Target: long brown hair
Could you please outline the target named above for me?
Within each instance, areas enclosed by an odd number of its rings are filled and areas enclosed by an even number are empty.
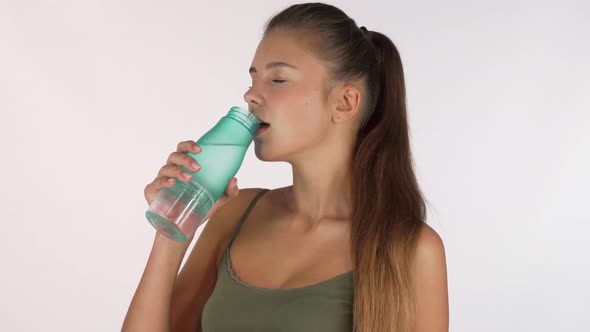
[[[413,276],[413,258],[417,240],[422,224],[426,222],[426,206],[413,169],[406,109],[406,96],[403,69],[399,53],[391,40],[383,34],[373,31],[364,31],[340,9],[323,3],[306,3],[291,6],[278,13],[268,21],[264,30],[265,35],[278,28],[308,32],[305,39],[306,45],[327,65],[330,81],[360,80],[367,95],[361,108],[359,125],[352,166],[352,191],[351,253],[353,268],[354,289],[353,330],[357,332],[406,332],[412,328],[415,306]]]

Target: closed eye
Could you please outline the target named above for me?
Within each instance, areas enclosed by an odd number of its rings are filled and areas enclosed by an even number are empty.
[[[282,83],[286,82],[286,80],[272,80],[273,83]],[[252,87],[253,86],[249,86],[248,89],[251,89]]]

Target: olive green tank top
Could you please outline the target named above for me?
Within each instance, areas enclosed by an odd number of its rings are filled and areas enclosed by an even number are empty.
[[[263,189],[252,201],[233,232],[231,239],[218,266],[216,284],[213,291],[204,307],[201,319],[203,332],[235,332],[239,331],[274,332],[315,332],[337,332],[352,331],[352,311],[354,290],[352,270],[316,284],[299,288],[278,289],[262,288],[248,284],[240,280],[233,272],[229,255],[230,249],[236,235],[256,202],[269,189]]]

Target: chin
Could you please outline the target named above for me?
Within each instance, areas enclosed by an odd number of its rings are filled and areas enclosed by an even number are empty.
[[[262,147],[258,144],[255,144],[255,154],[258,159],[262,161],[270,161],[268,154],[269,153],[265,153],[262,151]]]
[[[264,149],[262,145],[255,144],[255,154],[258,159],[262,161],[270,162],[279,161],[284,161],[281,159],[277,157],[279,156],[273,155],[269,152],[268,146]]]

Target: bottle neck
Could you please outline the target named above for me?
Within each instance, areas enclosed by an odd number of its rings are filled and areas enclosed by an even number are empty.
[[[234,105],[230,110],[225,117],[227,117],[235,120],[241,124],[248,129],[253,137],[260,126],[260,123],[256,117],[248,111]]]

